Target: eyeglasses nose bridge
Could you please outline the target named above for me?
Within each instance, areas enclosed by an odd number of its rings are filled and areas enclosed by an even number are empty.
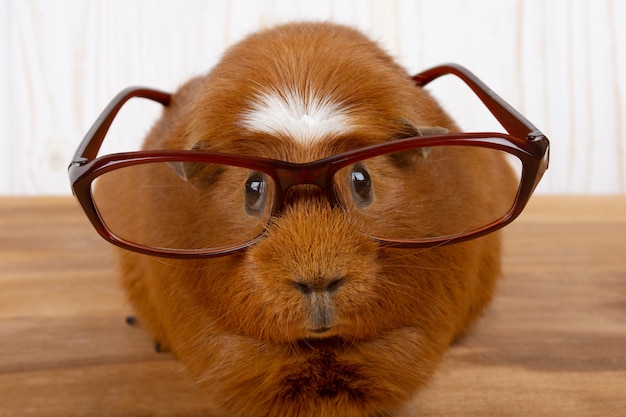
[[[295,166],[276,170],[276,176],[275,180],[277,184],[275,207],[274,211],[279,212],[283,207],[286,194],[291,187],[302,185],[312,185],[320,188],[332,208],[340,206],[333,184],[333,179],[335,172],[330,170],[328,165],[323,165],[319,166]]]

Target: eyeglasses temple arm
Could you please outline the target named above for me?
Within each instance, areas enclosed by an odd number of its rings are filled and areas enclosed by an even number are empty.
[[[108,105],[102,112],[98,118],[91,127],[78,147],[73,158],[72,163],[80,164],[95,159],[106,135],[112,123],[122,106],[130,99],[134,97],[139,97],[149,99],[160,103],[165,106],[169,105],[171,101],[171,94],[149,88],[141,87],[128,87],[120,92]]]
[[[418,86],[422,87],[441,76],[449,74],[454,74],[468,85],[501,124],[511,135],[522,138],[530,137],[543,136],[535,126],[516,110],[493,91],[477,77],[463,66],[456,64],[445,64],[422,72],[412,78]]]

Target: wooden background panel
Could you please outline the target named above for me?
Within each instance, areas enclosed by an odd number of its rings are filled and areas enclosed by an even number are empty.
[[[539,190],[544,193],[626,193],[626,135],[623,124],[626,114],[626,29],[622,23],[626,16],[626,2],[615,0],[509,0],[476,2],[471,0],[241,0],[226,1],[106,0],[0,0],[0,79],[4,80],[0,103],[0,145],[0,195],[69,194],[65,171],[75,147],[101,110],[119,89],[132,84],[143,84],[171,90],[186,79],[211,68],[225,48],[251,31],[280,22],[297,19],[331,20],[356,26],[375,38],[412,73],[445,61],[456,61],[468,67],[545,132],[552,141],[552,165]],[[444,80],[436,86],[438,97],[465,129],[490,130],[495,124],[487,113],[455,84]],[[132,150],[158,112],[158,108],[141,103],[133,104],[118,123],[105,150]]]

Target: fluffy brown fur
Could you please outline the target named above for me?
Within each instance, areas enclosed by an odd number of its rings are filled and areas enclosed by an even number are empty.
[[[452,340],[464,332],[489,303],[500,268],[500,238],[497,233],[465,243],[423,250],[385,249],[360,233],[349,216],[305,188],[290,197],[284,212],[273,221],[261,241],[239,254],[205,260],[162,259],[119,250],[123,284],[141,323],[161,345],[177,355],[203,385],[217,415],[256,417],[271,416],[375,416],[390,415],[426,383]],[[295,162],[311,161],[351,148],[414,134],[410,126],[437,126],[457,131],[455,124],[426,92],[414,86],[407,74],[378,47],[353,29],[327,24],[292,24],[254,34],[230,49],[209,75],[191,80],[178,91],[145,142],[145,149],[199,149],[256,155]],[[243,128],[239,118],[252,96],[265,87],[283,84],[298,86],[303,92],[312,86],[351,106],[350,112],[358,127],[348,138],[330,138],[306,146],[286,138],[254,133]],[[197,233],[221,233],[219,211],[229,207],[199,208],[184,190],[177,194],[147,184],[168,182],[173,170],[162,169],[100,185],[99,193],[119,196],[119,224],[138,233],[160,233],[182,237]],[[487,210],[510,184],[504,161],[484,157],[480,153],[455,155],[457,169],[440,172],[404,193],[433,193],[461,177],[490,179],[467,200],[459,202],[454,211],[471,214],[477,210]],[[384,228],[391,230],[422,222],[452,219],[451,213],[414,213],[403,217],[390,204],[411,204],[401,195],[389,199]],[[139,220],[146,211],[193,213],[184,229],[172,224],[142,225]],[[297,279],[316,289],[341,278],[341,287],[314,300],[293,286]],[[330,328],[322,337],[307,330],[321,323]]]

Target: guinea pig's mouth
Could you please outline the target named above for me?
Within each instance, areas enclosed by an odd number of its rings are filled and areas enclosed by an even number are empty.
[[[331,336],[326,338],[318,338],[316,337],[299,339],[296,343],[297,347],[303,350],[314,350],[318,351],[327,350],[337,350],[343,348],[351,344],[345,339],[339,336]]]
[[[330,331],[332,329],[329,327],[321,327],[319,328],[313,329],[309,329],[308,331],[315,334],[321,335]]]

